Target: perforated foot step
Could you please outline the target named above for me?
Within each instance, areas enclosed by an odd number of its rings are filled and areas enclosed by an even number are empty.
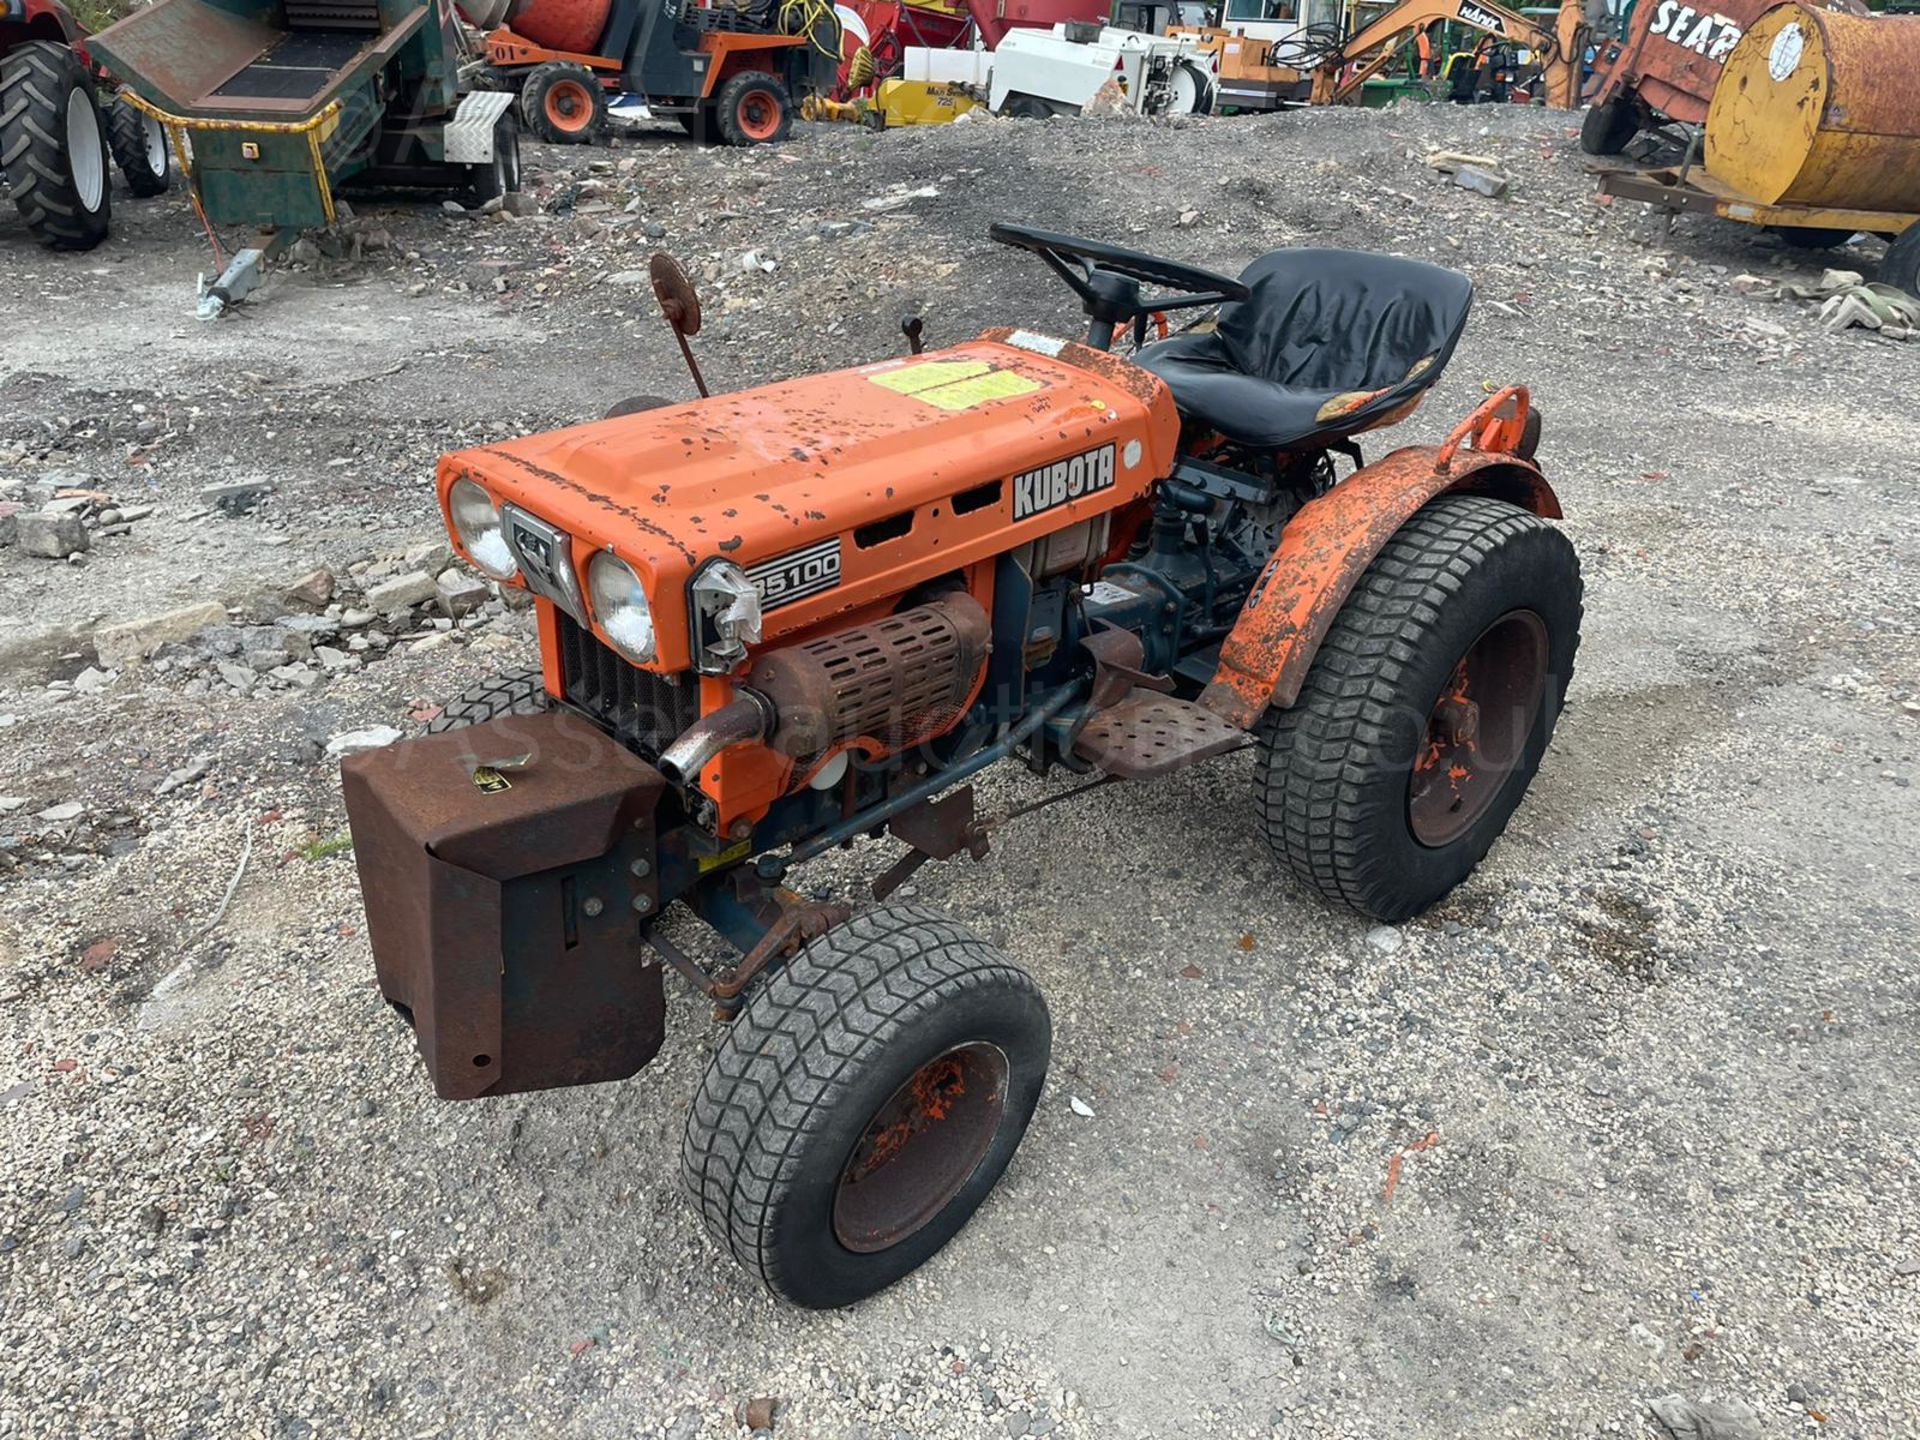
[[[1131,697],[1093,717],[1074,744],[1074,754],[1107,774],[1126,779],[1148,779],[1164,775],[1252,742],[1249,734],[1207,710],[1187,701],[1160,694],[1136,691]]]

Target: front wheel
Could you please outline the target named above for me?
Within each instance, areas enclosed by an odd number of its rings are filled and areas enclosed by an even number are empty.
[[[1582,611],[1579,561],[1563,532],[1527,511],[1484,496],[1447,495],[1430,502],[1391,538],[1360,579],[1329,629],[1294,705],[1270,715],[1261,730],[1255,794],[1268,843],[1298,877],[1335,901],[1382,921],[1401,921],[1430,907],[1466,878],[1501,834],[1539,767],[1571,677]]]
[[[429,734],[461,729],[485,723],[507,715],[526,715],[543,713],[554,708],[554,701],[544,688],[542,673],[537,667],[512,670],[479,682],[447,702],[439,714],[427,722],[425,729]]]
[[[107,133],[109,148],[131,191],[136,197],[149,198],[162,194],[169,188],[171,171],[170,151],[166,131],[159,121],[130,103],[123,95],[116,95],[108,108]]]
[[[108,150],[94,82],[76,53],[66,45],[40,41],[17,46],[0,61],[0,172],[7,177],[12,198],[28,230],[43,243],[62,250],[89,250],[105,239],[109,231],[111,194],[108,176]]]
[[[775,75],[758,71],[744,71],[730,78],[721,88],[714,104],[715,123],[721,136],[727,144],[735,146],[775,143],[787,138],[793,122],[793,102],[786,86]]]
[[[522,89],[521,106],[526,125],[538,139],[555,144],[592,144],[607,124],[606,94],[599,80],[588,67],[574,62],[549,62],[535,67],[527,76]]]
[[[882,1290],[923,1264],[962,1228],[1006,1169],[1039,1100],[1050,1052],[1051,1028],[1046,1005],[1030,976],[961,926],[923,907],[891,904],[859,915],[816,939],[758,988],[716,1048],[688,1116],[682,1176],[712,1235],[773,1292],[809,1309],[846,1306]]]
[[[1631,96],[1620,94],[1591,106],[1582,122],[1580,140],[1581,149],[1589,154],[1608,156],[1620,154],[1640,129],[1637,107]]]

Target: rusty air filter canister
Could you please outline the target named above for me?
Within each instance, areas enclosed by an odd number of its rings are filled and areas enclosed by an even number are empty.
[[[778,715],[768,743],[796,759],[818,755],[832,746],[865,739],[890,754],[945,732],[958,722],[979,681],[990,647],[990,622],[981,604],[962,591],[874,622],[769,653],[754,664],[744,683],[767,698]]]
[[[1898,212],[1920,210],[1920,108],[1915,105],[1916,77],[1920,75],[1920,17],[1864,16],[1785,4],[1766,11],[1729,53],[1706,119],[1704,158],[1709,174],[1737,192],[1761,202]]]

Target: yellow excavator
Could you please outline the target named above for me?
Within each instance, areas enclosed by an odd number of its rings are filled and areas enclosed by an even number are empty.
[[[1311,67],[1310,104],[1353,103],[1366,82],[1393,61],[1403,46],[1437,21],[1457,23],[1483,32],[1494,41],[1529,50],[1538,66],[1547,107],[1570,110],[1579,107],[1584,58],[1590,36],[1583,0],[1564,0],[1549,30],[1495,0],[1404,0],[1356,32],[1336,54]]]
[[[1218,24],[1204,27],[1170,27],[1169,32],[1196,36],[1217,61],[1220,106],[1240,110],[1276,108],[1287,104],[1358,104],[1367,81],[1381,74],[1407,48],[1452,22],[1479,32],[1496,45],[1526,50],[1537,67],[1548,107],[1577,109],[1589,35],[1584,0],[1565,0],[1550,29],[1496,0],[1408,0],[1382,5],[1376,0],[1224,0]],[[1445,58],[1445,74],[1476,61],[1471,53]]]

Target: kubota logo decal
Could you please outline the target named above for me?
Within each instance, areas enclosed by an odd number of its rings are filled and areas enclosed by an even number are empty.
[[[746,567],[745,573],[759,595],[762,609],[771,610],[833,588],[839,583],[841,568],[841,540],[836,536],[787,555]]]
[[[1097,449],[1020,474],[1013,479],[1013,519],[1018,521],[1112,487],[1115,479],[1115,445],[1108,444]]]
[[[1742,28],[1727,16],[1715,13],[1703,13],[1676,0],[1662,0],[1649,29],[1649,33],[1717,62],[1723,62],[1743,34]]]

